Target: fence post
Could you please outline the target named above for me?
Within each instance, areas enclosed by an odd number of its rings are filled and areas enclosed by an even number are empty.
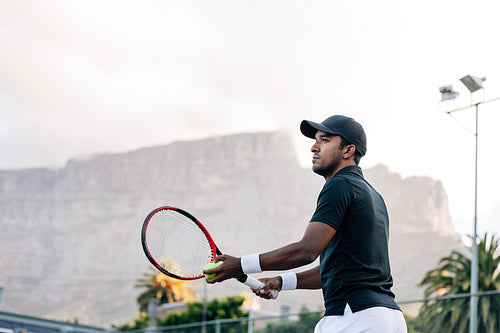
[[[249,311],[248,322],[248,328],[247,333],[253,333],[253,311],[251,307]]]
[[[150,318],[150,325],[148,329],[150,331],[155,331],[157,327],[157,319],[156,321],[157,314],[157,310],[159,302],[159,300],[155,298],[154,299],[150,299],[147,304],[147,311]]]
[[[282,321],[283,320],[288,320],[290,315],[290,306],[288,305],[282,305],[280,309],[280,313]]]

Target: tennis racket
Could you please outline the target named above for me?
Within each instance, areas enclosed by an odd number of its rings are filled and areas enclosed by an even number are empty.
[[[143,224],[141,237],[143,249],[148,259],[154,267],[164,274],[173,278],[184,280],[191,280],[204,278],[203,269],[207,263],[214,262],[216,255],[222,254],[205,227],[191,214],[179,208],[164,206],[155,209],[147,216]],[[262,289],[265,284],[250,276],[243,274],[235,279],[253,289]],[[277,291],[273,291],[273,298],[277,297]]]

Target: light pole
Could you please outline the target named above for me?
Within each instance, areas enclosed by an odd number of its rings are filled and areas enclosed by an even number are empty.
[[[500,99],[498,98],[492,100],[479,102],[460,108],[448,111],[447,114],[451,115],[452,113],[470,108],[475,106],[475,131],[473,133],[475,137],[475,160],[474,205],[473,239],[472,248],[471,275],[470,302],[470,321],[469,332],[473,333],[477,332],[478,288],[478,259],[477,236],[477,220],[478,186],[478,105]],[[481,78],[469,75],[467,75],[459,80],[464,84],[471,94],[483,88],[482,84],[486,79],[485,77]],[[453,100],[458,96],[458,92],[454,91],[452,86],[445,86],[440,88],[440,91],[442,95],[442,101]]]

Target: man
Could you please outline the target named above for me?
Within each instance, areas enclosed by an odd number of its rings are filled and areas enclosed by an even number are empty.
[[[263,290],[253,292],[264,298],[271,298],[270,290],[317,289],[322,288],[325,306],[325,314],[315,328],[315,333],[332,332],[407,332],[403,315],[395,301],[391,289],[393,282],[390,270],[388,250],[389,224],[386,207],[382,198],[363,177],[359,162],[366,152],[366,135],[361,125],[351,118],[335,114],[321,123],[303,120],[300,127],[302,134],[315,140],[312,149],[312,171],[325,178],[325,184],[318,197],[316,209],[301,240],[266,253],[249,255],[238,258],[225,254],[217,257],[215,262],[224,262],[217,267],[204,272],[217,275],[206,282],[215,283],[246,273],[257,273],[266,270],[287,270],[309,264],[320,255],[320,266],[298,273],[287,272],[276,277],[261,279],[266,285]]]

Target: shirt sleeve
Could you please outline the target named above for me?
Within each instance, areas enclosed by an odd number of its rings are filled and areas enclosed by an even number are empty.
[[[337,231],[340,227],[343,219],[352,201],[353,196],[352,189],[347,179],[343,178],[335,178],[335,177],[327,181],[318,197],[316,210],[312,217],[310,222],[321,222],[329,225]]]

